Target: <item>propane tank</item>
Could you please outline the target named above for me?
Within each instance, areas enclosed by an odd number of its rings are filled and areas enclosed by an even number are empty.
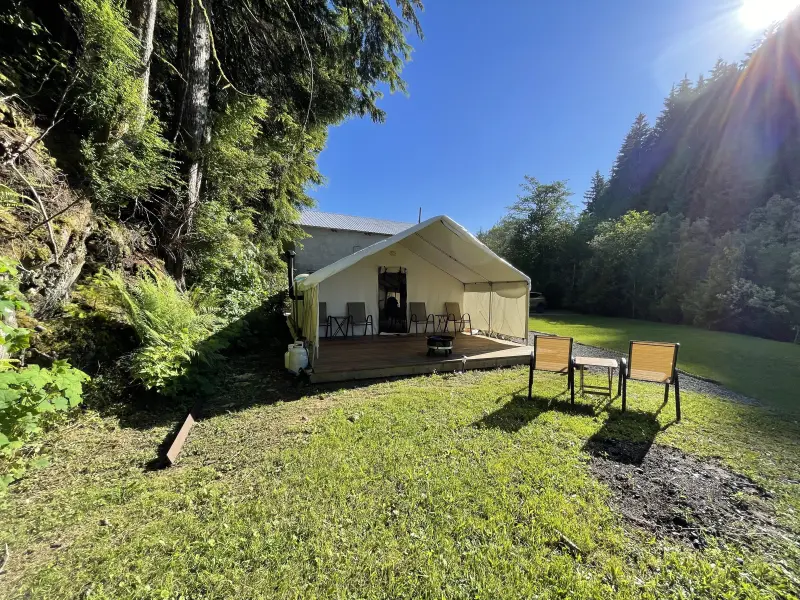
[[[301,370],[307,368],[309,363],[308,354],[307,350],[302,342],[297,342],[288,345],[287,351],[285,354],[285,368],[290,372],[296,375],[300,373]]]

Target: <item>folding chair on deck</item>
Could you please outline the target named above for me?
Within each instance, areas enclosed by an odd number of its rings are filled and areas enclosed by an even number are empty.
[[[447,315],[447,319],[445,325],[445,331],[447,331],[448,323],[453,322],[453,333],[463,332],[467,323],[469,324],[469,332],[472,333],[471,316],[467,313],[462,313],[458,302],[445,302],[445,311]],[[460,324],[460,329],[457,328]]]
[[[412,325],[415,327],[415,334],[418,334],[418,329],[419,325],[424,323],[425,326],[424,331],[426,334],[429,323],[431,326],[433,331],[435,332],[435,318],[434,314],[427,314],[426,305],[424,302],[410,302],[410,314],[408,332],[410,332]]]
[[[330,331],[330,319],[327,314],[327,306],[326,302],[319,302],[319,327],[325,327],[325,338],[329,337]]]
[[[366,315],[365,302],[347,302],[347,309],[349,320],[349,324],[352,330],[353,336],[355,326],[364,326],[364,334],[366,337],[368,327],[372,336],[374,336],[374,332],[372,315]]]

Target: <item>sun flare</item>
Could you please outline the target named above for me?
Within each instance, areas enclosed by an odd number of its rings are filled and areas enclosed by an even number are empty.
[[[743,0],[738,12],[739,18],[743,25],[749,29],[764,29],[774,22],[783,19],[789,12],[800,4],[800,0]]]

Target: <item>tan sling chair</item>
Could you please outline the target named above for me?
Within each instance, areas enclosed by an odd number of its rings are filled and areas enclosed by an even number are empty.
[[[677,367],[677,358],[680,344],[674,343],[632,341],[630,342],[628,359],[621,359],[620,375],[622,379],[622,410],[626,411],[626,391],[628,379],[659,383],[664,384],[664,402],[668,402],[669,390],[669,385],[673,384],[675,388],[676,412],[676,420],[681,421],[680,391]]]
[[[530,356],[528,397],[530,401],[532,397],[534,370],[548,371],[567,375],[567,385],[571,393],[571,403],[574,403],[575,397],[574,374],[574,358],[572,354],[573,341],[572,337],[546,336],[536,335],[534,339],[534,351]]]
[[[330,331],[331,321],[327,313],[327,306],[326,302],[319,302],[319,327],[325,327],[325,338],[329,337]]]
[[[458,302],[445,302],[445,311],[447,315],[447,319],[445,325],[445,331],[447,331],[447,327],[450,322],[453,322],[453,332],[456,333],[460,331],[464,331],[466,324],[469,323],[469,332],[472,333],[471,316],[467,313],[462,313]],[[460,324],[460,330],[457,328]]]
[[[369,328],[371,336],[374,336],[374,332],[372,315],[366,315],[365,302],[347,302],[347,310],[350,327],[353,335],[355,335],[355,326],[364,326],[364,337],[367,333],[367,328]]]
[[[415,334],[417,334],[419,325],[424,323],[425,327],[423,332],[427,333],[429,323],[433,331],[435,332],[435,319],[434,314],[427,313],[425,302],[411,302],[409,311],[410,315],[408,330],[409,334],[413,325],[415,329]]]

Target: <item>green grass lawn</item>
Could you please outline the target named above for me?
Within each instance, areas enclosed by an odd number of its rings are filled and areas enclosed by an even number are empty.
[[[769,411],[690,393],[684,395],[684,421],[672,424],[672,404],[661,411],[661,387],[632,383],[629,412],[579,399],[583,409],[571,409],[565,401],[562,377],[537,374],[537,399],[530,403],[523,396],[528,370],[517,369],[422,377],[337,390],[314,389],[295,402],[274,401],[285,393],[268,381],[227,379],[225,396],[216,400],[191,435],[179,465],[160,472],[144,469],[172,422],[137,413],[120,418],[86,414],[75,424],[52,433],[47,441],[56,448],[51,465],[33,473],[0,499],[0,545],[8,543],[10,556],[0,580],[1,598],[664,598],[793,598],[800,575],[797,535],[800,531],[800,425]],[[584,444],[599,434],[635,440],[652,439],[722,463],[752,477],[771,492],[776,520],[791,533],[756,546],[712,539],[702,552],[672,539],[661,539],[624,521],[609,504],[609,489],[593,477]],[[577,554],[564,547],[562,535],[575,542]],[[245,370],[259,369],[255,359]]]
[[[693,374],[712,379],[735,391],[757,399],[776,407],[793,412],[800,412],[800,345],[729,333],[711,331],[684,326],[635,320],[569,313],[555,313],[530,318],[530,329],[572,337],[578,342],[628,353],[629,340],[667,341],[681,343],[678,364],[679,368]]]

